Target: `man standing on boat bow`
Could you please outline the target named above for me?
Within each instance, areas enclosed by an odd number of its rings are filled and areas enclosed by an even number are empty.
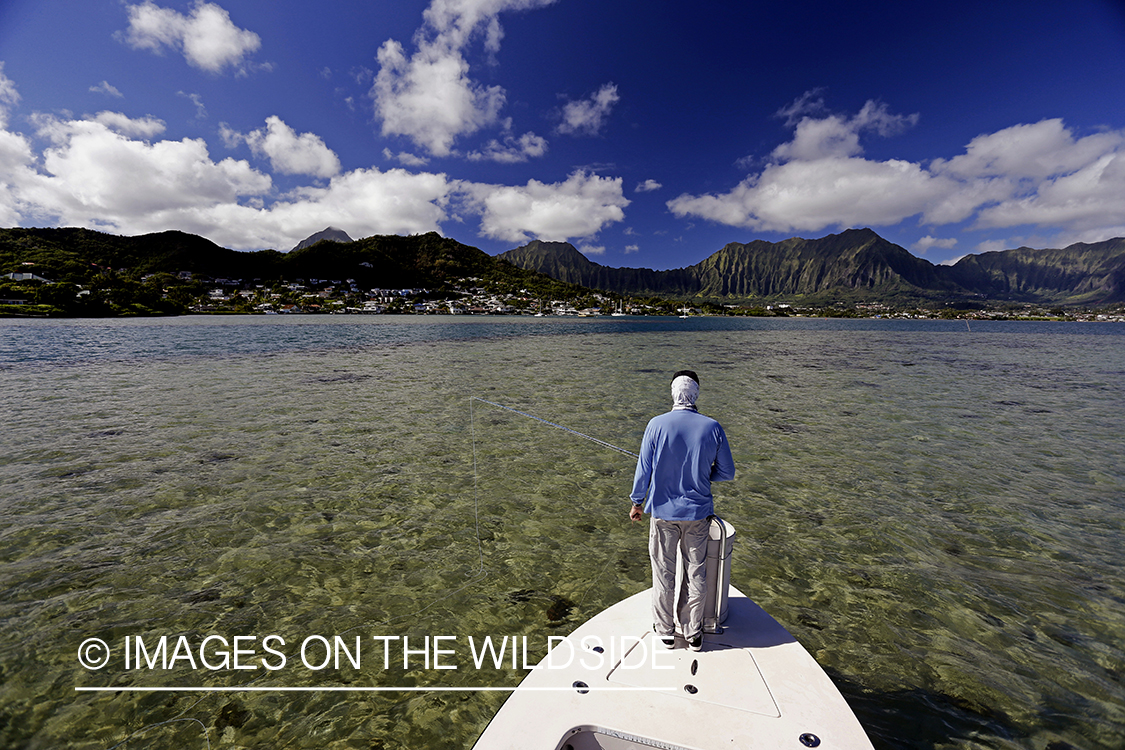
[[[685,370],[675,373],[671,386],[673,409],[649,420],[643,437],[630,498],[633,504],[630,514],[632,521],[640,520],[645,512],[651,514],[649,548],[653,574],[653,628],[668,649],[675,645],[676,583],[677,549],[683,557],[687,582],[687,601],[679,603],[680,618],[684,636],[692,650],[701,650],[706,567],[706,551],[713,505],[711,482],[732,480],[736,474],[731,451],[722,427],[717,421],[699,413],[696,407],[700,380],[694,371]]]

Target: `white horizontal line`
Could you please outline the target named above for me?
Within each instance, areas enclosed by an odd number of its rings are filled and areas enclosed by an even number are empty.
[[[674,687],[535,687],[453,687],[447,686],[425,687],[114,687],[75,687],[75,692],[419,692],[442,691],[471,692],[510,692],[555,691],[605,692],[616,691],[676,691]]]

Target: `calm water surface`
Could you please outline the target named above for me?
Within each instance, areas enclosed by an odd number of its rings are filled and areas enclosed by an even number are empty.
[[[471,664],[466,638],[526,636],[534,662],[548,641],[649,583],[645,529],[626,520],[633,462],[621,454],[470,397],[504,404],[634,451],[649,417],[667,408],[669,375],[684,366],[699,371],[703,384],[699,407],[725,424],[740,475],[717,489],[717,509],[739,530],[731,581],[787,626],[834,678],[879,748],[1118,750],[1125,744],[1125,419],[1125,325],[1061,324],[727,319],[188,318],[166,320],[0,321],[0,746],[23,748],[469,748],[507,694],[502,692],[75,692],[75,686],[514,687],[524,669]],[[169,669],[125,667],[124,638],[197,645],[209,636],[255,636],[241,669],[194,667],[182,653]],[[314,635],[364,640],[362,663],[305,668],[298,653],[302,640]],[[405,670],[396,644],[388,667],[378,636],[408,638],[412,649],[437,635],[452,636],[454,671],[426,667],[419,653]],[[101,670],[85,669],[75,656],[89,637],[105,640],[112,657]],[[261,648],[270,633],[285,639],[286,667]]]

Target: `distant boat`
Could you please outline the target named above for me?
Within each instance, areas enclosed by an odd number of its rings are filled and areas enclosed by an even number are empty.
[[[689,317],[688,313],[689,309],[685,307],[684,307],[679,311],[682,313],[679,317],[682,319],[685,319]]]
[[[620,310],[614,310],[610,315],[616,317],[627,315],[624,311],[624,302],[623,299],[620,303]]]

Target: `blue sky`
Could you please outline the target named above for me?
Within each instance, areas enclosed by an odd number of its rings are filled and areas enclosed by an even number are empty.
[[[823,235],[866,226],[936,264],[987,250],[1064,245],[1125,235],[1125,2],[1118,0],[952,2],[683,2],[679,0],[348,0],[311,3],[294,0],[2,0],[0,9],[0,226],[84,226],[129,235],[180,228],[235,249],[287,248],[330,224],[358,237],[436,231],[494,254],[539,239],[571,242],[599,264],[664,269],[695,264],[728,243]]]

